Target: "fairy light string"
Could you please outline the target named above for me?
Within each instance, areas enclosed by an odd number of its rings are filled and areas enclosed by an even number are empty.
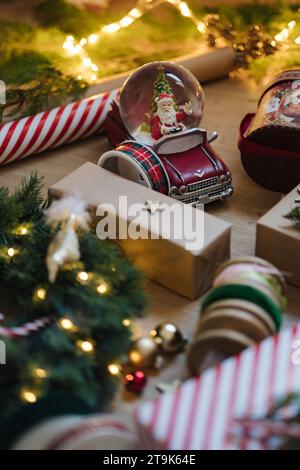
[[[73,337],[74,343],[77,349],[80,354],[93,355],[98,346],[95,340],[90,337],[81,337],[81,330],[70,317],[64,316],[57,319],[53,317],[42,317],[35,320],[15,326],[7,326],[3,324],[5,320],[5,315],[0,312],[0,337],[16,340],[24,338],[55,323],[60,328]],[[18,394],[20,400],[28,404],[32,404],[37,402],[41,395],[44,381],[51,378],[51,372],[39,365],[30,363],[31,373],[32,380],[20,388]],[[76,273],[76,278],[78,283],[95,289],[100,296],[108,296],[111,291],[111,284],[101,276],[100,278],[93,273],[80,270]],[[48,297],[48,292],[46,288],[42,286],[38,286],[33,292],[32,301],[35,304],[46,302]],[[10,232],[14,236],[25,238],[30,235],[32,228],[31,224],[25,223],[15,227]],[[10,246],[4,248],[5,259],[9,262],[23,250],[24,246],[14,247]],[[107,363],[107,373],[114,376],[120,376],[121,370],[121,364],[117,363]],[[126,318],[120,321],[124,327],[129,328],[132,321]],[[113,274],[117,272],[117,268],[113,265],[112,270]],[[74,265],[72,269],[76,270],[78,266]]]
[[[130,26],[137,20],[141,18],[149,11],[163,4],[169,4],[178,10],[183,17],[187,18],[193,23],[200,34],[205,34],[208,28],[205,20],[199,19],[190,7],[187,2],[179,0],[138,0],[136,6],[129,11],[123,18],[116,22],[105,25],[97,32],[93,33],[86,37],[83,37],[77,42],[74,37],[70,35],[66,37],[63,47],[69,55],[78,57],[80,61],[82,73],[77,76],[78,79],[86,78],[93,82],[97,80],[97,73],[99,69],[89,56],[85,48],[86,45],[96,45],[106,35],[110,35]],[[288,43],[290,36],[297,24],[295,20],[291,20],[286,27],[276,34],[272,42],[274,48],[277,46],[288,48]],[[294,45],[300,45],[300,35],[293,40]]]

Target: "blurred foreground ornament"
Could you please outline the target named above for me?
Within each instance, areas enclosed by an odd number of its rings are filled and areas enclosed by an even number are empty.
[[[86,209],[86,205],[82,200],[75,196],[70,196],[57,201],[53,202],[49,209],[46,210],[46,217],[49,224],[60,227],[52,242],[49,245],[46,260],[48,270],[49,282],[55,282],[58,271],[64,264],[78,261],[80,258],[79,239],[76,230],[80,229],[86,232],[89,228],[90,216]]]
[[[139,367],[150,367],[159,368],[162,364],[162,359],[159,355],[159,348],[155,340],[151,337],[147,336],[143,336],[134,341],[128,353],[129,359],[132,365]]]
[[[153,336],[155,340],[156,344],[158,344],[161,350],[165,353],[176,353],[181,351],[184,347],[187,341],[182,334],[176,325],[172,323],[164,322],[156,327],[155,329],[151,331],[151,336]]]
[[[125,374],[124,381],[126,389],[131,392],[137,393],[141,393],[143,390],[146,384],[147,380],[147,378],[144,372],[140,370],[139,370]]]
[[[161,368],[165,362],[164,355],[175,354],[182,351],[187,340],[183,336],[175,324],[167,322],[164,322],[151,331],[149,336],[143,336],[135,340],[128,352],[129,362],[134,366],[144,368]]]

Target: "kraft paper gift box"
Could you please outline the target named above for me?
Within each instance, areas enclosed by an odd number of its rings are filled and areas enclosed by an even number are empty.
[[[291,284],[300,287],[300,229],[295,227],[290,220],[283,217],[287,214],[296,206],[295,200],[299,199],[299,195],[296,188],[295,188],[259,220],[257,224],[256,254],[268,260],[280,269],[286,274],[286,281]]]
[[[260,442],[242,433],[236,419],[258,419],[264,417],[272,406],[279,400],[285,398],[289,393],[300,393],[300,369],[299,356],[300,323],[284,330],[280,334],[266,339],[257,345],[245,350],[239,355],[227,359],[215,367],[206,370],[201,376],[187,381],[174,392],[165,393],[153,402],[145,402],[138,407],[135,414],[141,447],[147,449],[194,450],[257,449],[267,448],[271,443]]]
[[[67,194],[77,193],[87,202],[94,216],[99,205],[107,205],[108,214],[113,212],[111,208],[116,208],[118,220],[126,225],[135,223],[124,211],[119,209],[120,197],[127,196],[127,206],[134,204],[144,205],[148,201],[158,202],[167,209],[157,211],[152,214],[147,210],[141,210],[142,215],[140,225],[145,233],[149,227],[156,239],[118,239],[126,254],[133,259],[135,265],[145,273],[146,277],[189,299],[194,299],[210,287],[216,266],[230,257],[230,241],[231,225],[199,209],[185,205],[169,197],[123,178],[91,163],[87,162],[51,187],[48,193],[54,197],[60,197]],[[158,218],[163,219],[170,210],[174,209],[174,203],[181,210],[185,209],[184,218],[183,238],[178,238],[175,233],[166,234],[162,232],[158,222]],[[185,233],[185,229],[189,229],[189,223],[195,232],[195,240],[191,242],[191,235]],[[182,220],[176,220],[179,229]]]

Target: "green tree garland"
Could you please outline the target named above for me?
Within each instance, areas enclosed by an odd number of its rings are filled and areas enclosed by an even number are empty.
[[[202,36],[189,18],[184,18],[170,5],[166,3],[146,14],[132,25],[114,34],[104,35],[101,41],[101,47],[85,46],[93,62],[99,66],[99,71],[95,73],[99,79],[130,70],[151,61],[172,59],[177,56],[183,55],[207,43],[211,47],[222,47],[226,45],[234,47],[236,54],[235,64],[238,70],[249,68],[249,72],[255,79],[260,80],[273,75],[288,67],[300,67],[299,45],[294,43],[295,38],[300,37],[299,4],[289,5],[286,1],[274,0],[271,5],[262,1],[245,3],[238,5],[199,6],[199,2],[189,2],[197,17],[203,19],[208,30]],[[117,21],[129,10],[120,2],[104,11],[97,13],[71,5],[63,0],[42,0],[31,10],[36,23],[33,27],[24,23],[8,21],[0,18],[0,79],[7,84],[7,105],[0,105],[0,123],[31,114],[73,101],[82,96],[90,82],[89,74],[85,74],[77,55],[67,56],[62,47],[67,34],[72,34],[77,40],[101,29],[103,25]],[[288,44],[274,42],[274,36],[294,20],[296,24],[290,35],[289,48],[284,47]],[[142,37],[142,42],[136,39]]]
[[[0,366],[0,393],[2,421],[45,397],[61,392],[82,400],[91,410],[101,409],[112,397],[120,379],[109,374],[108,364],[119,362],[120,356],[126,352],[130,343],[131,331],[127,321],[141,315],[145,304],[145,295],[142,289],[142,277],[121,253],[115,244],[98,240],[94,232],[80,234],[81,261],[61,268],[54,284],[49,283],[45,259],[49,243],[53,240],[56,230],[46,223],[43,211],[49,202],[41,197],[42,182],[35,174],[11,195],[6,188],[0,188],[0,312],[6,316],[0,322],[0,326],[16,326],[45,317],[51,317],[51,324],[23,338],[10,338],[0,336],[6,347],[6,365]],[[101,294],[97,289],[100,283],[105,283],[106,291]],[[80,281],[80,272],[88,273],[88,281]],[[93,346],[91,350],[81,347],[84,341]]]

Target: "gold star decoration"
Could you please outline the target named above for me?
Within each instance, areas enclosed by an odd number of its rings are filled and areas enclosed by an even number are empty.
[[[147,200],[144,204],[143,210],[147,210],[152,215],[158,211],[163,211],[164,209],[165,208],[161,207],[162,203],[159,201],[157,201]]]

